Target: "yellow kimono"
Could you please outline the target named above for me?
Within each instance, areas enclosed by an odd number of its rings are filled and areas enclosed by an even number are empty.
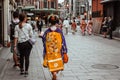
[[[58,32],[54,31],[49,31],[48,29],[48,31],[44,37],[43,42],[45,43],[44,46],[44,50],[45,52],[44,57],[44,61],[43,66],[44,66],[48,67],[51,72],[62,70],[64,69],[62,57],[62,52],[64,52],[65,49],[62,49],[64,47],[65,48],[65,46],[63,46],[63,42],[64,42],[62,37],[63,37],[59,31],[58,29]],[[66,53],[67,51],[68,50],[65,51]]]

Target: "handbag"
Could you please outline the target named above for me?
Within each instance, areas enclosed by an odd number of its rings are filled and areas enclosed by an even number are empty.
[[[105,25],[102,26],[105,28],[107,28],[107,26]]]
[[[64,63],[68,63],[68,59],[69,59],[67,54],[65,52],[63,55],[63,61]]]
[[[11,42],[7,42],[7,47],[10,47],[11,46]]]
[[[31,45],[34,45],[36,43],[36,39],[35,38],[31,38],[28,40]]]

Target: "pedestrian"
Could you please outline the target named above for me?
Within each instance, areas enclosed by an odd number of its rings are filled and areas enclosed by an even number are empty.
[[[34,32],[36,27],[36,22],[34,18],[32,16],[31,21],[31,23],[30,23],[33,29]]]
[[[41,18],[39,17],[37,21],[37,23],[38,33],[41,34],[43,25],[43,22]]]
[[[68,33],[68,27],[70,26],[69,23],[68,19],[66,18],[63,22],[63,26],[65,27],[66,33],[67,35]]]
[[[18,19],[19,13],[15,11],[14,13],[13,11],[13,20],[11,21],[9,30],[10,34],[11,48],[11,53],[13,53],[13,57],[14,63],[13,67],[16,67],[14,68],[19,69],[20,64],[19,61],[19,55],[18,50],[16,51],[14,51],[14,34],[15,26],[19,24],[19,17]],[[16,45],[17,45],[17,44],[16,43]]]
[[[28,23],[26,23],[27,17],[24,13],[21,13],[19,16],[20,23],[15,27],[15,37],[14,50],[16,50],[17,45],[18,47],[18,48],[20,55],[20,72],[21,70],[20,74],[23,75],[24,73],[26,77],[28,75],[29,63],[29,59],[32,47],[33,46],[29,43],[28,39],[29,40],[31,36],[32,38],[33,33],[32,26]],[[25,69],[24,66],[24,60],[25,62]]]
[[[71,25],[72,33],[73,34],[75,34],[77,25],[74,19]]]
[[[104,17],[104,19],[102,23],[102,33],[104,38],[108,37],[107,36],[108,24],[108,22],[107,17]]]
[[[92,29],[93,23],[91,17],[87,24],[87,31],[90,36],[92,33]]]
[[[56,21],[58,19],[56,19],[57,17],[53,15],[51,17],[50,15],[49,22],[51,24],[49,28],[47,29],[42,37],[44,50],[42,51],[44,51],[43,56],[44,61],[43,64],[44,67],[48,67],[50,71],[52,74],[52,80],[56,80],[57,78],[57,73],[62,70],[64,69],[63,61],[64,57],[62,56],[67,54],[67,49],[66,42],[64,36],[62,32],[56,25]]]
[[[116,28],[113,20],[111,16],[109,16],[108,19],[108,29],[109,39],[113,39],[112,32],[113,34],[113,32]]]
[[[63,22],[61,18],[59,18],[59,26],[60,30],[62,30],[63,24]]]
[[[84,18],[83,18],[80,24],[80,28],[83,36],[84,34],[85,36],[86,26],[87,24],[86,23]]]

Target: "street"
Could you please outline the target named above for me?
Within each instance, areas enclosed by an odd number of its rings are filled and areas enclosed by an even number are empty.
[[[109,39],[98,36],[92,35],[88,35],[82,36],[79,30],[73,35],[69,30],[69,34],[65,36],[66,41],[68,49],[69,61],[66,65],[65,63],[65,67],[64,71],[59,72],[57,76],[58,76],[58,80],[120,80],[120,41],[114,40],[109,40]],[[11,53],[10,58],[4,68],[2,74],[0,78],[0,80],[51,80],[51,75],[47,68],[43,68],[42,65],[43,58],[42,57],[43,49],[42,40],[41,38],[37,38],[37,42],[34,46],[32,50],[32,52],[30,56],[30,64],[29,73],[28,77],[24,77],[23,75],[20,75],[20,71],[17,70],[13,68],[13,64],[12,55]]]

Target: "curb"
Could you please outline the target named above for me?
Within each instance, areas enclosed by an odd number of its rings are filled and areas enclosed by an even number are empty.
[[[120,41],[120,38],[116,37],[113,36],[113,39],[110,40],[115,40]],[[96,36],[98,36],[103,37],[102,34],[92,33]],[[109,38],[108,37],[108,39],[109,39]]]
[[[10,52],[10,50],[9,49],[5,47],[1,47],[0,50],[0,62],[1,60],[0,64],[1,62],[0,69],[0,80],[2,80],[3,76],[4,78],[5,71],[11,58],[12,53],[11,55]]]

